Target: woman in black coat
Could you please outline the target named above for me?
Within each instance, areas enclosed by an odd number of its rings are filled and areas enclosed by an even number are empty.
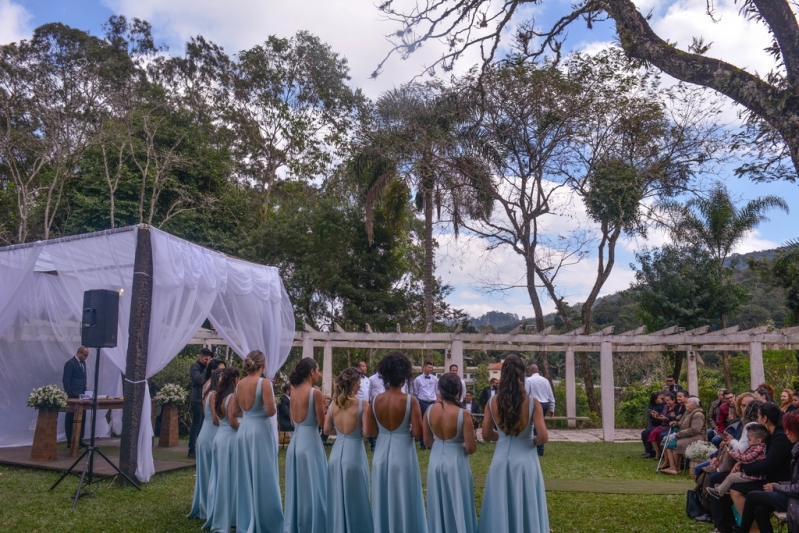
[[[733,484],[729,495],[719,499],[711,499],[712,518],[718,532],[723,533],[731,533],[735,525],[731,503],[735,503],[737,509],[742,510],[749,493],[757,491],[762,492],[764,484],[774,482],[781,482],[790,480],[790,463],[792,456],[792,445],[782,428],[781,421],[782,413],[777,405],[773,403],[766,403],[761,406],[758,413],[758,422],[769,428],[770,436],[767,446],[766,457],[763,461],[742,465],[741,469],[744,473],[754,476],[765,476],[764,480]],[[710,484],[720,484],[726,477],[727,473],[717,473],[710,476]]]
[[[747,495],[742,518],[741,528],[733,531],[749,531],[755,520],[761,533],[773,532],[771,525],[771,516],[774,511],[781,512],[787,512],[788,533],[799,533],[799,412],[790,412],[785,415],[782,422],[785,433],[794,446],[792,452],[793,458],[791,462],[791,477],[789,482],[777,483],[769,483],[764,486],[764,491],[751,492]]]
[[[766,426],[771,434],[767,447],[766,458],[759,462],[741,465],[741,471],[750,475],[766,475],[765,482],[751,482],[734,484],[731,488],[731,496],[739,509],[743,507],[741,527],[731,530],[736,533],[749,532],[753,523],[757,523],[761,533],[773,533],[770,517],[773,511],[787,511],[787,497],[781,493],[777,494],[771,490],[775,486],[775,482],[789,482],[792,478],[792,445],[782,426],[782,413],[777,404],[769,402],[760,407],[758,422]],[[756,487],[757,483],[762,483],[762,487]]]

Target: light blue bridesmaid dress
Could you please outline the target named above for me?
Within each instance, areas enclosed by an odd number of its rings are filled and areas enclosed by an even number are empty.
[[[504,434],[498,427],[499,437],[487,477],[482,504],[478,533],[546,533],[550,531],[544,483],[536,447],[533,440],[534,425],[533,420],[534,401],[531,397],[530,402],[528,426],[516,437]],[[493,413],[493,402],[489,402],[490,410],[495,423],[496,419]]]
[[[375,533],[427,533],[427,525],[421,483],[421,476],[415,447],[410,426],[411,396],[407,395],[406,412],[402,423],[393,431],[389,431],[378,422],[379,434],[372,463],[372,497]],[[372,406],[374,413],[374,402]]]
[[[369,468],[362,435],[363,400],[358,399],[358,423],[354,430],[347,434],[338,433],[329,458],[327,484],[327,533],[373,533],[372,514],[370,504]]]
[[[254,403],[250,410],[244,412],[236,437],[237,443],[238,477],[236,527],[237,533],[282,533],[284,524],[279,479],[276,439],[271,418],[265,413],[262,390],[263,377],[257,381]]]
[[[204,403],[204,418],[201,430],[196,441],[196,477],[194,494],[191,511],[188,517],[206,520],[208,516],[207,498],[209,490],[213,490],[210,486],[210,482],[213,454],[213,442],[218,430],[218,426],[214,425],[210,403],[210,394],[208,394]]]
[[[473,481],[468,458],[464,448],[463,425],[464,410],[460,409],[457,422],[457,433],[452,439],[443,440],[433,433],[435,440],[430,456],[427,473],[427,498],[428,512],[427,521],[429,533],[475,533],[477,529],[477,519],[474,498]],[[426,411],[428,425],[432,408]]]
[[[219,420],[219,427],[213,443],[213,455],[211,477],[207,502],[208,508],[208,518],[202,529],[208,529],[216,533],[228,533],[232,527],[235,527],[236,511],[236,474],[237,470],[236,453],[236,430],[229,425],[228,408],[232,393],[224,400],[225,417]]]
[[[327,459],[318,429],[318,422],[314,405],[314,387],[311,387],[307,416],[303,422],[295,424],[295,429],[286,454],[285,483],[285,533],[326,533],[326,522]]]

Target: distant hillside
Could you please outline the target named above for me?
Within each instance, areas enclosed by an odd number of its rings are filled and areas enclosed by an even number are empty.
[[[790,314],[784,303],[784,296],[780,290],[768,290],[748,267],[747,259],[773,259],[777,253],[774,249],[743,254],[735,254],[728,259],[726,264],[735,268],[734,278],[749,290],[749,300],[740,313],[736,316],[728,318],[728,326],[738,325],[743,329],[755,327],[772,321],[776,327],[781,327]],[[599,329],[614,325],[617,333],[634,329],[643,324],[636,318],[636,305],[631,302],[627,291],[622,291],[598,298],[593,309],[594,328]],[[521,324],[531,325],[535,323],[534,317],[519,317],[515,314],[492,311],[470,321],[471,325],[479,329],[489,324],[500,332],[506,332]],[[554,326],[558,330],[562,330],[564,325],[560,317],[552,313],[545,316],[545,324]],[[580,302],[570,306],[572,324],[576,326],[579,322]],[[720,321],[710,323],[711,329],[720,329]]]

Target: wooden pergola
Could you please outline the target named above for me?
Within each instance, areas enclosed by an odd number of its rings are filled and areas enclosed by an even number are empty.
[[[323,347],[323,393],[330,394],[332,386],[332,356],[334,348],[355,348],[409,350],[444,350],[447,365],[456,364],[463,373],[464,350],[486,350],[516,352],[542,351],[553,352],[565,352],[566,409],[568,418],[576,417],[576,382],[574,352],[598,352],[600,356],[600,391],[602,399],[614,397],[613,352],[649,352],[682,351],[687,352],[688,393],[698,395],[697,363],[701,360],[699,352],[736,351],[750,353],[751,384],[753,388],[765,381],[763,349],[799,349],[799,327],[776,330],[767,326],[740,331],[737,326],[711,332],[707,326],[687,331],[683,328],[675,326],[649,333],[643,327],[615,335],[612,326],[590,334],[584,334],[581,328],[562,334],[551,334],[552,327],[536,333],[526,333],[519,327],[505,334],[493,333],[490,325],[478,333],[462,333],[458,327],[453,333],[402,333],[398,324],[396,333],[374,333],[367,324],[367,332],[348,332],[336,324],[331,332],[318,331],[306,324],[303,331],[296,331],[293,346],[302,348],[304,357],[314,357],[314,348]],[[614,401],[602,401],[603,436],[605,441],[612,442],[615,438],[615,418]],[[206,345],[225,344],[213,331],[204,330],[199,333],[192,342]]]

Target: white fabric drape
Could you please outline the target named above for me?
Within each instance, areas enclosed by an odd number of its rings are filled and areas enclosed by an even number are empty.
[[[30,246],[16,246],[0,249],[0,364],[0,446],[24,446],[32,442],[37,412],[26,406],[27,397],[32,389],[48,384],[61,384],[64,363],[74,355],[80,343],[80,326],[83,291],[92,289],[124,290],[120,300],[118,335],[118,347],[102,349],[98,394],[121,396],[121,373],[124,368],[127,344],[133,255],[135,251],[136,227],[86,236],[36,243]],[[96,351],[91,350],[87,366],[87,389],[93,388]],[[95,435],[106,436],[111,431],[105,419],[105,411],[99,411]],[[117,422],[117,432],[121,427],[121,411],[113,411],[112,420]],[[65,439],[62,416],[57,430],[59,440]],[[25,272],[19,271],[22,264]]]
[[[119,397],[122,393],[121,376],[126,363],[133,269],[138,229],[131,227],[27,245],[0,248],[0,421],[0,447],[31,445],[37,412],[24,404],[32,388],[54,383],[60,384],[64,364],[80,345],[80,326],[83,292],[92,289],[120,290],[120,300],[117,348],[103,348],[98,393]],[[150,227],[153,252],[153,293],[146,375],[148,379],[168,364],[196,333],[207,317],[240,357],[256,347],[265,352],[269,376],[273,376],[285,361],[293,339],[294,321],[292,307],[276,269],[237,260],[192,244]],[[137,450],[138,462],[137,477],[145,482],[153,475],[151,409],[148,388],[144,403]],[[98,419],[97,436],[107,435],[110,431],[102,412]],[[89,389],[93,387],[94,353],[93,349],[87,365]],[[121,430],[121,410],[112,411],[112,425],[117,433]],[[64,439],[63,422],[59,426],[59,439]]]
[[[153,292],[146,375],[148,380],[170,362],[181,349],[188,343],[204,322],[218,293],[219,281],[224,278],[225,264],[224,256],[191,244],[160,231],[151,228],[151,242],[153,254]],[[152,409],[148,383],[146,386],[138,441],[136,477],[141,481],[148,481],[155,472],[152,453],[153,429],[150,422]]]

